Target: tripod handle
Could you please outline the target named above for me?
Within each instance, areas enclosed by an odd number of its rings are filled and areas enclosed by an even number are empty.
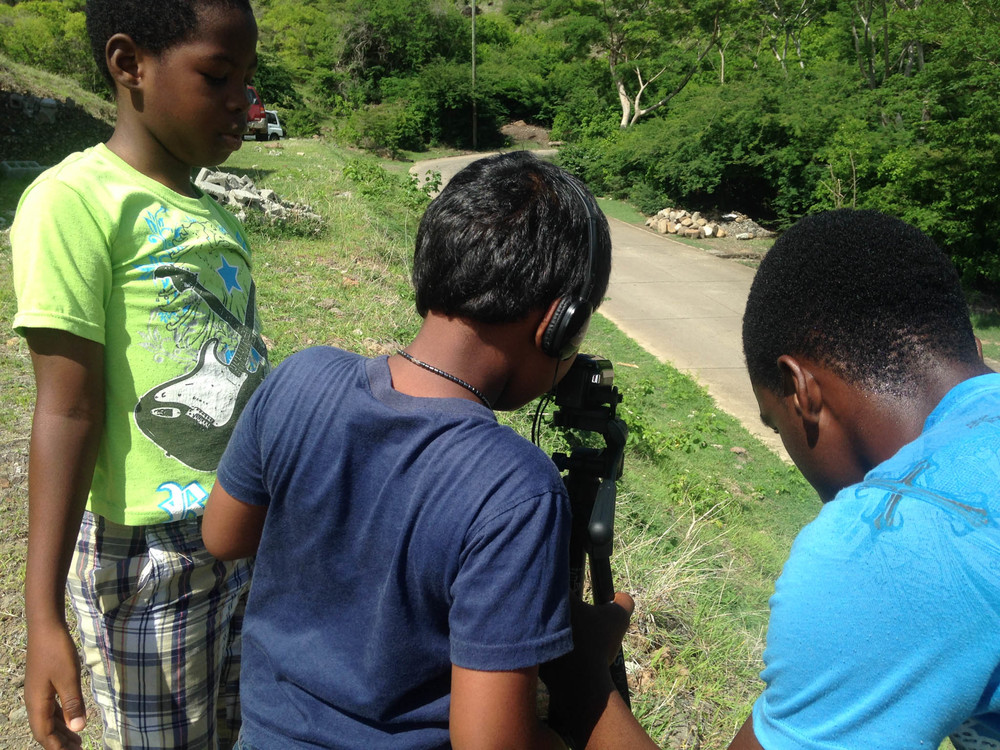
[[[615,592],[610,560],[613,537],[613,525],[615,494],[615,478],[602,481],[590,473],[571,469],[565,479],[573,510],[573,526],[570,542],[570,574],[572,595],[582,596],[585,560],[589,564],[593,602],[599,605],[613,601]],[[631,707],[623,650],[619,648],[618,653],[610,667],[612,679],[626,706]],[[599,525],[606,530],[606,538],[598,545],[593,538],[595,515],[599,517]],[[610,514],[597,508],[602,499],[610,505]]]
[[[589,560],[590,564],[591,582],[594,603],[598,605],[613,601],[615,595],[610,560],[606,557],[598,557],[590,556]],[[631,708],[630,696],[624,657],[623,648],[619,647],[616,657],[610,666],[612,680],[626,705]]]

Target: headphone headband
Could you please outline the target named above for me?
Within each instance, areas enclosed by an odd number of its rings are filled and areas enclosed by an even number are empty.
[[[589,298],[593,288],[593,262],[596,249],[596,237],[598,225],[598,219],[582,188],[568,176],[560,176],[579,197],[587,213],[588,221],[588,250],[585,286],[578,295],[563,297],[557,306],[542,338],[542,350],[549,356],[562,360],[568,360],[578,352],[586,332],[593,309]]]
[[[585,285],[579,296],[589,301],[590,294],[593,286],[593,262],[596,249],[596,239],[598,227],[598,220],[582,188],[572,179],[564,176],[564,180],[579,197],[586,211],[588,220],[588,250]]]

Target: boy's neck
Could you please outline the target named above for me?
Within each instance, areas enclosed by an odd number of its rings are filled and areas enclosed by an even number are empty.
[[[139,172],[183,196],[196,198],[199,194],[191,181],[192,165],[184,164],[172,157],[145,130],[129,127],[127,117],[124,121],[120,120],[106,145],[113,153]]]
[[[982,363],[974,364],[936,360],[928,360],[910,392],[901,396],[872,393],[841,382],[841,393],[837,395],[837,389],[827,390],[828,396],[834,396],[835,407],[847,420],[859,451],[863,452],[868,463],[872,467],[886,460],[922,433],[927,419],[951,390],[964,381],[992,371]]]
[[[543,313],[531,314],[521,321],[501,324],[486,324],[448,316],[431,310],[426,316],[420,331],[406,350],[411,356],[475,387],[495,408],[510,409],[507,403],[513,394],[522,392],[525,375],[541,366],[545,368],[544,377],[551,378],[550,361],[535,347],[535,333]],[[389,364],[395,389],[405,394],[421,397],[453,397],[480,400],[467,388],[399,356],[390,357]],[[535,393],[528,394],[532,399],[545,390],[544,386]]]

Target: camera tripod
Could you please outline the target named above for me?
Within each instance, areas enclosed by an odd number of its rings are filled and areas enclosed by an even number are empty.
[[[570,594],[583,598],[588,560],[593,603],[603,604],[613,600],[615,592],[610,561],[613,545],[616,483],[623,473],[624,450],[628,432],[624,422],[616,417],[616,408],[622,397],[613,385],[613,370],[611,362],[580,354],[567,375],[557,387],[555,393],[556,411],[553,416],[553,425],[597,433],[604,439],[604,449],[577,447],[568,454],[557,452],[551,456],[559,471],[566,471],[564,482],[571,502],[572,520],[570,544]],[[630,702],[623,652],[620,648],[611,668],[612,679],[627,706]]]

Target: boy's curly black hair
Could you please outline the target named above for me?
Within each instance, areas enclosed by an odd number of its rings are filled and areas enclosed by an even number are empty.
[[[607,221],[590,192],[570,174],[521,150],[481,159],[460,171],[426,210],[417,234],[413,273],[417,310],[422,317],[431,310],[486,323],[511,323],[563,296],[589,291],[589,301],[596,310],[607,289],[611,263],[611,242]],[[594,216],[593,259],[590,258],[590,216]]]
[[[743,320],[743,347],[752,383],[780,394],[781,374],[776,361],[783,354],[807,357],[827,366],[852,383],[871,391],[903,396],[919,383],[924,368],[942,360],[974,364],[979,356],[959,278],[949,258],[921,231],[899,220],[874,211],[845,209],[804,217],[780,237],[762,261],[752,285]]]
[[[98,68],[105,79],[114,89],[114,83],[107,67],[105,51],[107,42],[114,34],[121,33],[131,37],[136,44],[145,49],[157,54],[188,38],[197,26],[197,8],[207,6],[216,6],[236,8],[252,13],[249,0],[143,0],[86,0],[86,25],[93,55]]]

